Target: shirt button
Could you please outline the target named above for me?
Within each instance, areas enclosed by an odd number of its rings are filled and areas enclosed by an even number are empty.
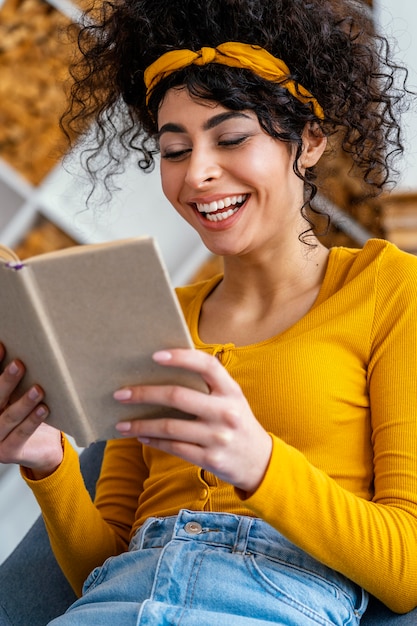
[[[189,534],[196,535],[202,533],[202,527],[200,523],[193,521],[187,523],[184,527],[185,532]]]

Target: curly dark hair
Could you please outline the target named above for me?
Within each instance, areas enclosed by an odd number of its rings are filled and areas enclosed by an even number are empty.
[[[392,160],[403,151],[398,116],[405,93],[406,71],[391,60],[388,40],[375,33],[364,4],[353,0],[199,0],[105,0],[99,10],[93,9],[77,36],[81,57],[71,70],[73,80],[69,109],[61,121],[68,134],[83,132],[87,126],[93,126],[96,142],[88,144],[86,166],[95,183],[99,172],[108,186],[113,175],[121,171],[125,160],[132,152],[138,153],[138,167],[148,171],[152,169],[158,148],[156,120],[159,106],[168,88],[183,85],[196,97],[213,100],[231,110],[254,110],[263,129],[272,136],[297,146],[293,168],[310,189],[309,200],[315,196],[314,171],[307,171],[303,178],[296,165],[302,146],[301,135],[306,123],[318,123],[327,136],[335,136],[340,147],[351,156],[355,169],[376,194],[390,181]],[[152,92],[147,107],[144,70],[161,55],[173,49],[186,48],[196,51],[205,46],[214,47],[228,41],[259,45],[286,63],[290,70],[292,79],[313,94],[324,110],[324,120],[317,119],[310,105],[301,102],[280,84],[263,79],[248,70],[213,64],[202,66],[191,65],[162,79]],[[106,169],[103,175],[103,151],[105,156]],[[404,77],[398,86],[397,73]]]

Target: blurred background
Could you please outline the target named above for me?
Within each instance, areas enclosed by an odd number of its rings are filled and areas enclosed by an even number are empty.
[[[82,0],[0,0],[0,243],[13,247],[22,258],[67,246],[146,234],[157,238],[174,285],[182,284],[210,273],[219,266],[220,260],[208,256],[194,232],[169,207],[160,190],[158,172],[145,175],[132,162],[118,181],[119,187],[106,211],[84,211],[89,187],[78,161],[76,151],[67,155],[67,165],[63,167],[62,158],[67,146],[57,123],[66,103],[63,88],[74,51],[63,33],[67,25],[78,22]],[[412,254],[417,254],[417,118],[415,106],[404,118],[406,153],[400,164],[401,174],[397,188],[377,200],[364,200],[362,187],[354,176],[349,176],[350,163],[346,157],[336,151],[326,163],[326,182],[321,202],[333,213],[333,226],[323,241],[328,245],[361,245],[371,236],[387,238]],[[21,479],[17,468],[0,464],[0,563],[5,559],[39,514],[34,498]],[[376,28],[384,30],[392,40],[397,59],[410,70],[410,86],[417,89],[417,38],[413,38],[412,25],[417,23],[417,4],[412,0],[358,0],[372,17]]]

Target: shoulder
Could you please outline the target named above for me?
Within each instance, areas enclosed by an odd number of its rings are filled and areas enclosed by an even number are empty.
[[[342,247],[331,248],[325,281],[322,291],[322,298],[327,300],[337,293],[350,307],[352,300],[384,305],[384,301],[400,300],[410,302],[414,299],[417,304],[417,256],[402,251],[393,244],[385,240],[379,239],[369,239],[361,249]]]
[[[338,259],[338,263],[339,267],[345,267],[348,274],[351,278],[367,271],[379,278],[383,277],[391,282],[399,282],[404,279],[410,278],[415,281],[417,278],[417,256],[411,254],[403,251],[393,244],[388,241],[380,239],[369,239],[361,249],[341,248],[337,248],[333,249]]]
[[[375,293],[375,310],[378,315],[389,316],[393,319],[406,316],[414,316],[417,312],[417,256],[411,254],[401,250],[396,246],[388,241],[375,239],[369,241],[358,255],[356,263],[361,267],[363,272],[369,272],[368,287]]]
[[[364,247],[363,252],[370,260],[372,259],[378,273],[378,281],[381,287],[394,290],[411,288],[416,294],[417,290],[417,256],[401,250],[393,244],[387,241],[375,239],[368,242]]]

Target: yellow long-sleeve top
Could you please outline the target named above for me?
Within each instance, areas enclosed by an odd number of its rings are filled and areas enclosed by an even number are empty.
[[[148,516],[174,515],[180,508],[229,512],[261,517],[317,559],[347,576],[384,601],[393,611],[406,612],[417,605],[417,257],[403,253],[389,243],[371,239],[362,250],[335,248],[330,251],[327,271],[318,297],[312,309],[297,323],[276,337],[245,347],[203,344],[198,335],[198,321],[202,303],[222,277],[177,290],[196,348],[218,355],[227,370],[239,382],[257,418],[273,436],[273,451],[268,470],[258,490],[244,501],[232,487],[197,467],[131,439],[108,442],[94,506],[90,500],[80,475],[77,455],[66,442],[63,464],[49,477],[35,482],[26,478],[41,505],[54,551],[65,573],[78,593],[88,572],[107,557],[125,550],[132,535]]]

